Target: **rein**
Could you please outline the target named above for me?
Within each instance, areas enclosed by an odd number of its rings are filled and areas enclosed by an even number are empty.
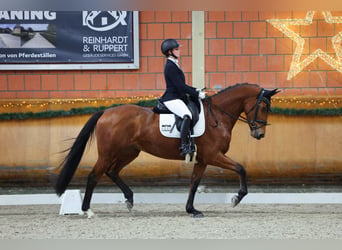
[[[213,127],[218,127],[218,121],[216,116],[213,110],[212,111],[212,106],[216,107],[219,111],[226,115],[230,116],[232,118],[243,122],[247,124],[253,129],[255,130],[268,125],[267,121],[261,120],[257,120],[258,111],[259,111],[260,104],[263,100],[267,105],[268,110],[270,110],[270,101],[262,95],[264,94],[264,89],[262,89],[262,90],[258,96],[258,100],[257,101],[253,106],[246,114],[247,115],[254,109],[256,108],[256,111],[254,117],[252,121],[250,121],[245,117],[241,115],[237,116],[231,114],[231,113],[227,112],[220,107],[216,105],[213,105],[211,101],[211,97],[204,98],[206,99],[208,105],[207,114],[208,119],[210,114],[212,115],[215,121],[215,125],[209,124]],[[258,127],[256,123],[260,123],[263,125]]]

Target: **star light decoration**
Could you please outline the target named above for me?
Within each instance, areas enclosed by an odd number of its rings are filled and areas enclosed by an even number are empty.
[[[292,25],[311,25],[315,12],[316,11],[308,11],[304,19],[269,19],[266,21],[272,24],[272,25],[295,42],[297,45],[295,51],[293,55],[292,60],[288,74],[287,79],[288,81],[294,77],[317,58],[320,58],[333,68],[342,73],[342,49],[341,45],[342,35],[342,31],[337,34],[331,38],[332,45],[335,51],[337,60],[335,59],[320,48],[311,53],[308,57],[301,61],[302,54],[305,42],[304,38],[292,30],[287,26]],[[342,16],[332,16],[331,11],[322,11],[325,21],[330,24],[338,23],[342,23]]]

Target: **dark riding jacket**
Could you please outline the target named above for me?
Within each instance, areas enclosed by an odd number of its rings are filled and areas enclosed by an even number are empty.
[[[185,77],[183,72],[173,61],[169,60],[167,60],[164,69],[164,75],[166,83],[166,90],[162,97],[159,99],[163,102],[176,99],[180,99],[186,103],[188,99],[186,94],[191,95],[189,96],[197,99],[199,95],[199,93],[196,89],[196,88],[190,86],[185,83]]]

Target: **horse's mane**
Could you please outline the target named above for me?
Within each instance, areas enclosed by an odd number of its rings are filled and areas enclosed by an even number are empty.
[[[237,84],[230,86],[221,90],[212,96],[214,96],[218,95],[224,92],[226,92],[238,87],[243,86],[247,86],[245,85],[258,87],[260,86],[256,84],[244,83],[237,83]]]

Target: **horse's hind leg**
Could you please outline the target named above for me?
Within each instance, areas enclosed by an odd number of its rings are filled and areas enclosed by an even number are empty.
[[[106,166],[108,167],[111,164],[106,164],[106,163],[98,159],[92,171],[91,172],[88,176],[87,184],[83,201],[82,206],[82,211],[83,211],[87,214],[88,218],[90,218],[95,214],[91,211],[90,207],[90,203],[93,193],[94,189],[97,184],[99,180],[105,172]]]
[[[120,158],[116,160],[116,161],[112,168],[106,172],[106,174],[120,189],[123,193],[125,198],[126,198],[126,204],[129,211],[133,208],[134,201],[133,200],[133,192],[127,184],[120,178],[119,173],[121,170],[138,156],[140,152],[141,151],[137,149],[132,147],[132,148],[125,150],[125,153],[120,154]]]
[[[88,175],[88,179],[85,194],[82,205],[82,211],[84,211],[88,216],[88,218],[91,218],[94,214],[90,209],[90,202],[92,197],[93,191],[97,183],[95,173],[94,175],[94,171],[93,171]]]
[[[126,204],[129,211],[133,208],[134,201],[133,200],[133,192],[126,183],[122,180],[118,174],[117,174],[113,176],[112,177],[111,173],[106,173],[108,177],[110,177],[114,183],[118,186],[123,193],[125,198],[126,198]]]

